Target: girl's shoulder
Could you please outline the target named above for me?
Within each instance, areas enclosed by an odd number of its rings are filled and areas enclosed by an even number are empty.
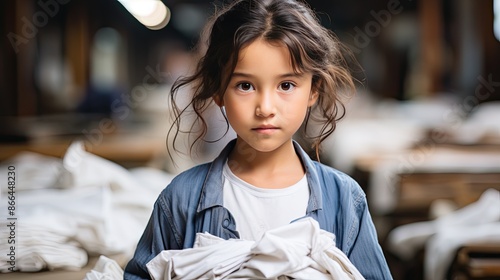
[[[361,197],[365,197],[365,193],[360,186],[356,180],[355,180],[349,175],[343,172],[325,164],[313,160],[313,164],[320,180],[323,182],[323,186],[330,188],[334,186],[338,189],[339,192],[347,192],[351,195],[361,198]]]
[[[347,181],[355,181],[351,176],[333,167],[317,161],[312,161],[316,171],[317,173],[318,171],[318,175],[323,176],[334,178],[338,180]]]
[[[175,176],[172,180],[162,192],[161,196],[175,197],[184,196],[190,196],[190,194],[200,191],[202,187],[210,167],[210,163],[207,163],[198,165],[186,170]]]

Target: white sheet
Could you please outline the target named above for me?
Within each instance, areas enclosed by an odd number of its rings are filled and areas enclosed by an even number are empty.
[[[0,256],[0,272],[9,272],[9,267],[15,267],[15,269],[22,271],[38,271],[44,269],[52,270],[58,268],[70,270],[77,270],[85,265],[88,261],[86,252],[81,248],[80,244],[70,238],[75,235],[75,228],[64,215],[53,211],[48,213],[43,211],[39,211],[26,219],[19,219],[16,221],[15,234],[15,243],[7,244],[7,237],[9,233],[5,230],[10,221],[2,218],[0,224],[4,238],[0,244],[0,250],[2,253]],[[11,251],[11,246],[15,246],[15,263],[9,263],[10,257],[6,254]]]
[[[416,252],[424,248],[426,253],[424,266],[425,274],[427,280],[435,280],[444,279],[445,274],[455,255],[457,249],[461,246],[470,242],[500,242],[500,192],[494,189],[487,189],[477,201],[456,211],[431,221],[415,223],[400,226],[391,231],[387,238],[390,251],[406,261],[414,257]]]
[[[16,163],[17,178],[24,178],[24,183],[16,187],[16,269],[23,271],[36,271],[44,269],[78,269],[87,264],[87,255],[94,256],[116,254],[127,254],[131,256],[147,222],[157,195],[171,181],[171,176],[161,171],[147,168],[128,170],[112,162],[85,151],[81,142],[75,142],[69,148],[63,160],[32,154],[18,157],[4,164]],[[36,162],[41,171],[52,170],[44,180],[44,185],[33,187],[26,183],[36,183],[36,179],[41,175],[34,166],[24,160]],[[6,236],[7,211],[0,211],[0,224],[2,232]],[[7,272],[9,267],[7,254],[1,254],[0,259],[0,271]],[[0,251],[5,252],[12,246],[5,238],[0,240]],[[7,207],[7,196],[3,194],[0,201],[0,205]],[[29,166],[33,172],[27,172],[24,166]]]
[[[500,221],[476,225],[457,225],[442,229],[429,239],[425,247],[424,274],[426,280],[439,280],[444,279],[449,268],[457,251],[460,247],[469,243],[490,243],[488,242],[500,243]]]
[[[124,273],[123,269],[119,265],[117,262],[112,259],[108,258],[104,256],[100,256],[98,261],[92,270],[88,272],[83,280],[119,280],[123,279]]]
[[[150,261],[147,265],[150,276],[156,280],[185,279],[224,279],[231,278],[254,279],[286,279],[290,278],[303,279],[364,279],[360,273],[343,253],[335,245],[335,238],[333,234],[320,229],[318,223],[311,218],[305,218],[290,224],[268,231],[258,242],[235,239],[224,240],[206,233],[197,235],[194,248],[182,250],[167,250],[162,252]]]
[[[57,180],[62,169],[62,163],[61,159],[55,158],[31,152],[23,152],[12,158],[0,163],[0,182],[7,182],[7,172],[2,172],[7,170],[8,166],[14,166],[19,176],[16,177],[16,190],[19,191],[41,189],[52,188],[57,184]],[[2,188],[0,191],[4,196],[7,191],[8,193],[8,188]]]

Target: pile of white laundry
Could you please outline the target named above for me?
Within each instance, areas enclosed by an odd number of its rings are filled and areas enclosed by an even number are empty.
[[[398,227],[391,231],[388,237],[388,244],[390,251],[404,260],[411,260],[419,250],[425,248],[424,274],[426,280],[438,280],[445,279],[446,274],[449,267],[452,262],[457,250],[463,245],[474,242],[491,242],[500,243],[500,192],[494,189],[489,189],[480,196],[479,200],[462,208],[431,221],[414,223],[405,225]]]
[[[87,152],[81,142],[75,142],[68,149],[63,159],[49,157],[33,153],[24,153],[4,162],[0,166],[0,170],[7,170],[9,166],[14,166],[16,171],[15,206],[15,244],[9,243],[7,238],[0,239],[0,252],[10,252],[13,245],[15,254],[15,269],[21,271],[38,271],[46,269],[52,270],[56,269],[79,270],[88,263],[88,256],[123,254],[132,256],[133,252],[152,210],[154,202],[161,190],[170,182],[171,178],[167,173],[149,168],[140,168],[133,170],[128,170],[112,162]],[[5,211],[0,211],[0,225],[2,236],[7,236],[8,223],[14,221],[7,219],[8,188],[2,188],[0,195],[0,204]],[[0,254],[0,272],[9,272],[9,255]],[[0,182],[7,182],[7,172],[0,172]]]
[[[335,246],[335,238],[333,234],[320,229],[318,222],[311,218],[305,218],[284,226],[266,232],[262,238],[256,242],[237,239],[224,240],[206,233],[201,233],[197,235],[194,248],[181,250],[164,250],[147,264],[150,276],[156,280],[185,279],[230,279],[234,278],[251,279],[364,279],[344,253]]]

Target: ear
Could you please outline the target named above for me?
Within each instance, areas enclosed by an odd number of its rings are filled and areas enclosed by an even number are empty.
[[[313,106],[316,102],[319,96],[319,94],[316,90],[312,90],[309,97],[308,106],[309,107]]]
[[[219,96],[217,95],[213,97],[213,100],[217,106],[221,107],[224,106],[222,98]]]

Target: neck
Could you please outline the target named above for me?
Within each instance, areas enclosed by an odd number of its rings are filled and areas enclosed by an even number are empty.
[[[238,139],[228,159],[228,164],[234,174],[248,182],[252,183],[257,186],[266,187],[266,182],[272,182],[271,185],[284,187],[290,185],[303,176],[304,170],[300,158],[296,153],[293,144],[291,140],[274,150],[269,152],[261,152],[254,149],[245,142]]]

